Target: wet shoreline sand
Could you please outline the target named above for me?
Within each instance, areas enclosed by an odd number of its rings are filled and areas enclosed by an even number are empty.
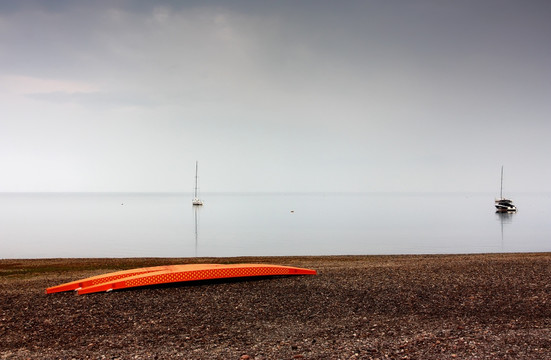
[[[516,359],[551,358],[551,253],[528,254],[433,255],[405,256],[337,256],[301,257],[77,259],[0,260],[0,359],[102,359],[149,359],[153,358],[210,359],[437,359],[453,358]],[[78,296],[73,293],[44,294],[47,287],[107,272],[139,267],[191,263],[242,263],[246,262],[295,266],[316,269],[319,275],[255,278],[184,283]]]

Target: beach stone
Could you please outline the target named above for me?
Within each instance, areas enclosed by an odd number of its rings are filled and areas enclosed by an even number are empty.
[[[339,358],[440,359],[444,358],[551,359],[550,325],[551,321],[551,253],[527,254],[490,254],[468,255],[276,257],[165,259],[58,259],[0,260],[0,359],[148,359],[152,358],[209,359],[328,359]],[[320,275],[208,281],[191,284],[176,284],[78,296],[72,293],[43,294],[46,287],[107,272],[140,267],[187,263],[225,263],[229,262],[278,264],[316,269]]]

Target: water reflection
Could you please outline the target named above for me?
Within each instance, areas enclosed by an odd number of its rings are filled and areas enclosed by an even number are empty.
[[[195,250],[195,257],[199,256],[198,255],[198,222],[199,212],[200,206],[193,206],[194,212],[194,230]]]
[[[515,214],[491,212],[487,204],[490,194],[247,194],[213,194],[208,207],[191,207],[186,194],[0,194],[0,258],[145,257],[204,257],[403,254],[507,252],[551,252],[551,210],[548,205],[551,194],[516,196],[523,209]],[[419,212],[403,205],[415,202]],[[346,204],[346,211],[334,204]],[[454,204],[454,211],[448,211],[450,204]],[[199,254],[199,235],[202,242]]]
[[[514,212],[504,212],[496,211],[496,215],[499,222],[500,220],[501,232],[501,249],[503,252],[504,248],[504,224],[511,224],[513,220]]]

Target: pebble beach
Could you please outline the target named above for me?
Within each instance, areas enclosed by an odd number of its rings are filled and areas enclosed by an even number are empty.
[[[551,253],[525,254],[281,257],[210,258],[52,259],[0,260],[0,359],[432,359],[543,359],[551,357]],[[145,287],[77,296],[74,292],[44,294],[47,287],[109,272],[140,267],[189,263],[264,263],[316,269],[318,275],[263,277],[204,281]]]

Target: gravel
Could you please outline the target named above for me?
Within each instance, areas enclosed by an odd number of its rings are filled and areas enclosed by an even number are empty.
[[[551,254],[501,254],[410,256],[368,256],[148,259],[68,259],[0,260],[0,359],[349,359],[551,359]],[[164,264],[207,263],[240,263],[244,262],[286,265],[317,269],[318,275],[253,278],[182,283],[77,296],[72,292],[45,295],[45,288],[90,276],[123,269]]]

